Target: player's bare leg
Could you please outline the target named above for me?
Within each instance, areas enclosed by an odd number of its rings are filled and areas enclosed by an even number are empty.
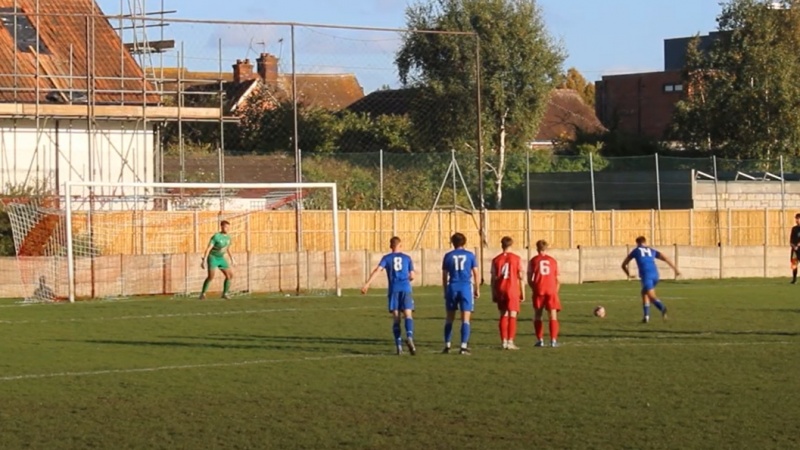
[[[451,348],[451,343],[452,329],[455,318],[456,310],[447,310],[446,314],[445,331],[445,346],[442,353],[449,353]]]
[[[559,322],[558,321],[558,312],[555,310],[548,310],[548,317],[549,329],[551,340],[551,347],[558,347]]]
[[[214,280],[215,276],[216,269],[209,267],[207,272],[207,276],[203,284],[201,293],[199,297],[200,300],[204,300],[206,297],[206,293],[209,287]]]
[[[416,348],[414,343],[413,334],[413,316],[413,311],[409,309],[403,310],[403,315],[405,319],[406,325],[406,335],[407,333],[406,341],[406,345],[411,355],[416,355]],[[399,324],[399,318],[398,321]]]
[[[646,292],[642,294],[643,316],[642,323],[649,323],[650,317],[649,311],[650,309],[650,297]]]
[[[459,353],[463,355],[467,355],[471,354],[468,344],[470,331],[470,327],[471,311],[462,311],[461,316],[462,325],[461,326],[461,345]]]
[[[661,312],[663,320],[667,320],[667,307],[658,299],[654,288],[645,293],[648,298],[649,303],[653,305]]]
[[[508,341],[506,347],[509,350],[519,350],[519,347],[515,345],[516,324],[517,312],[515,311],[508,311]]]
[[[501,346],[503,350],[508,349],[509,333],[509,318],[510,318],[508,310],[500,310],[499,327],[500,334],[501,340]]]
[[[537,341],[536,342],[535,347],[544,347],[543,334],[543,324],[542,320],[543,312],[543,308],[536,308],[534,316],[534,328]]]
[[[230,285],[234,275],[231,269],[220,269],[223,274],[225,278],[223,285],[223,289],[222,298],[227,299],[231,298],[229,291]]]
[[[401,333],[401,316],[399,310],[393,310],[391,312],[393,320],[393,334],[395,346],[396,354],[401,356],[403,352],[402,346]]]

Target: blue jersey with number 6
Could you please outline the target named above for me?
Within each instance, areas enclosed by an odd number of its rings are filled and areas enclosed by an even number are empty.
[[[660,254],[657,250],[646,246],[638,246],[631,252],[630,257],[635,260],[638,268],[639,276],[641,280],[658,280],[659,274],[656,264],[656,260]]]
[[[472,270],[478,266],[475,256],[473,253],[464,249],[456,249],[447,253],[443,260],[442,270],[447,272],[449,276],[449,284],[469,284],[472,280]]]
[[[387,273],[388,281],[388,290],[390,294],[400,292],[412,292],[410,276],[410,272],[414,271],[413,263],[410,257],[403,253],[389,253],[382,258],[379,264]]]

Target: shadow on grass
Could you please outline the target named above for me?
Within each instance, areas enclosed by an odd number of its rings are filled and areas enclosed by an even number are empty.
[[[355,337],[351,338],[315,336],[283,336],[243,334],[215,334],[207,336],[166,336],[163,338],[174,339],[182,339],[205,340],[231,342],[260,342],[301,344],[305,343],[314,344],[339,345],[378,345],[385,346],[389,339],[382,339]]]
[[[745,336],[749,335],[758,336],[800,336],[800,332],[772,330],[743,330],[739,331],[735,330],[727,331],[725,330],[683,331],[656,329],[626,330],[619,329],[617,330],[607,330],[620,333],[644,333],[670,334],[678,336],[682,335],[687,337],[698,336]]]
[[[335,342],[327,341],[323,338],[318,339],[306,338],[307,340],[300,341],[282,340],[270,341],[266,339],[260,339],[250,344],[239,341],[215,342],[188,342],[176,340],[72,340],[61,340],[61,342],[78,342],[96,345],[105,345],[147,347],[234,350],[271,350],[345,354],[357,355],[366,354],[372,354],[373,352],[352,348],[345,348],[341,346],[343,342]],[[198,337],[174,337],[170,339],[213,341],[216,338]],[[271,342],[285,343],[285,345],[276,345]],[[256,339],[247,339],[252,342]],[[302,345],[304,344],[317,344],[315,345]],[[385,347],[387,341],[383,341]],[[348,342],[352,344],[356,342]]]

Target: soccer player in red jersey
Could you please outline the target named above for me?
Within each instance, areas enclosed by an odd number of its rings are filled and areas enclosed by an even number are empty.
[[[559,274],[557,261],[551,256],[547,254],[548,244],[545,240],[536,241],[537,254],[530,262],[528,268],[528,282],[532,290],[533,305],[535,310],[534,325],[537,340],[535,347],[544,347],[542,314],[545,309],[548,313],[549,329],[552,347],[558,347],[559,324],[557,315],[561,308],[558,292],[560,287],[558,276]]]
[[[523,289],[521,287],[521,281],[524,276],[521,269],[521,257],[509,251],[514,242],[511,237],[506,236],[501,239],[502,253],[496,256],[492,261],[491,273],[492,299],[496,304],[500,312],[499,327],[503,349],[514,350],[520,349],[514,343],[517,326],[517,316],[520,310],[520,304],[524,299]]]

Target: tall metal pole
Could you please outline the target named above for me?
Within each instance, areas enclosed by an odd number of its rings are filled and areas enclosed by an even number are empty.
[[[719,202],[718,181],[717,160],[716,155],[712,156],[713,168],[714,183],[715,201],[716,216],[717,233],[717,237],[718,245],[721,246],[722,245],[721,232],[720,213]]]
[[[482,142],[482,106],[481,89],[482,91],[481,78],[482,74],[481,67],[481,44],[479,35],[476,32],[475,37],[476,41],[475,52],[476,67],[475,71],[476,81],[476,130],[477,148],[478,156],[477,161],[479,192],[480,217],[479,226],[479,231],[480,241],[479,251],[481,279],[481,284],[485,284],[484,273],[484,247],[486,242],[485,229],[486,229],[485,216],[486,209],[485,202],[484,169],[484,154]]]
[[[384,203],[384,151],[381,149],[379,152],[379,186],[380,192],[379,207],[381,214],[381,218],[383,217]]]
[[[659,156],[657,152],[654,156],[655,158],[655,173],[656,179],[657,201],[657,208],[659,211],[662,209],[661,196],[660,179],[659,160]]]
[[[526,148],[526,206],[525,229],[525,245],[528,250],[528,259],[530,259],[531,253],[531,241],[530,237],[531,233],[531,224],[530,185],[530,148]]]
[[[296,49],[295,26],[291,24],[291,75],[293,119],[293,143],[295,158],[295,183],[302,183],[301,151],[299,144],[298,109],[297,94],[296,63]],[[301,281],[300,277],[301,271],[300,257],[303,247],[301,190],[297,188],[295,198],[296,238],[296,292],[299,296],[301,289]]]
[[[225,172],[224,149],[225,144],[224,135],[224,91],[223,68],[223,54],[222,41],[221,37],[218,41],[219,87],[219,108],[220,112],[219,129],[220,136],[218,146],[219,144],[218,154],[219,164],[219,183],[222,184],[225,182]],[[223,195],[222,190],[220,190],[220,195]]]
[[[595,181],[594,177],[593,154],[589,153],[590,179],[591,187],[592,209],[592,245],[595,245],[596,241],[596,200]]]
[[[780,224],[781,230],[781,234],[785,236],[786,210],[785,197],[786,189],[785,178],[784,163],[784,159],[782,154],[780,157],[780,166],[781,188],[781,220]]]

